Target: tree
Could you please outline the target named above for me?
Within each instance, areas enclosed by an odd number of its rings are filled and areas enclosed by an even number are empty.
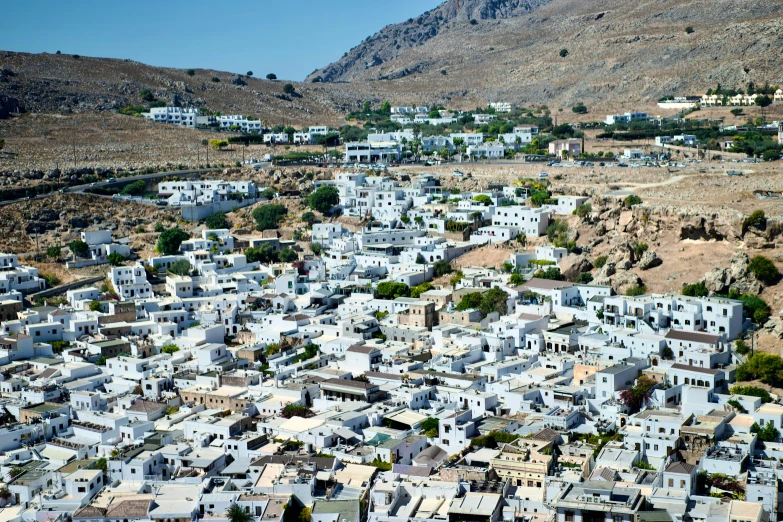
[[[472,292],[464,295],[456,307],[456,311],[464,311],[472,309],[478,309],[482,302],[483,297],[480,292]]]
[[[378,285],[376,293],[380,299],[392,300],[401,297],[408,297],[410,294],[410,289],[407,284],[390,281],[385,281]]]
[[[143,195],[146,190],[146,184],[144,180],[139,180],[134,182],[127,185],[122,189],[121,194],[125,195],[138,196]]]
[[[91,300],[89,307],[90,311],[97,312],[95,311],[100,311],[101,307],[101,303],[97,300],[93,300],[92,302]]]
[[[274,199],[276,193],[274,189],[270,187],[264,189],[261,194],[263,198],[270,200]]]
[[[693,27],[692,26],[688,26],[685,28],[685,32],[688,34],[692,34],[695,31]]]
[[[625,207],[627,208],[631,208],[642,203],[642,201],[640,197],[636,195],[632,194],[626,197],[623,202]]]
[[[308,196],[308,203],[311,208],[320,212],[325,213],[330,210],[339,203],[339,193],[336,187],[329,185],[323,185]]]
[[[766,107],[772,104],[772,100],[769,96],[765,95],[761,96],[757,96],[755,99],[755,104],[760,107]]]
[[[286,215],[288,211],[284,205],[276,204],[266,204],[260,206],[253,210],[252,215],[257,224],[257,229],[261,231],[271,229],[276,229],[279,223]]]
[[[176,344],[167,344],[160,349],[160,353],[172,354],[177,352],[181,350],[180,349]]]
[[[756,423],[753,424],[750,429],[751,432],[757,434],[758,439],[763,442],[775,442],[780,438],[780,433],[774,426],[773,422],[768,420],[767,424],[761,427]]]
[[[188,69],[186,72],[187,75],[192,77],[193,76],[195,75],[195,70],[191,69]]]
[[[290,403],[283,408],[281,412],[281,417],[289,419],[295,416],[300,417],[309,417],[313,415],[313,413],[310,409],[305,406],[298,404]]]
[[[100,457],[102,458],[97,459],[95,464],[95,468],[103,472],[104,473],[108,473],[108,462],[106,458],[104,457]]]
[[[572,112],[576,113],[577,114],[586,114],[588,111],[587,107],[581,102],[579,102],[574,106],[572,108]]]
[[[277,78],[276,74],[272,73],[270,73],[266,75],[266,79],[269,80],[277,80]]]
[[[780,273],[774,263],[768,258],[764,256],[758,255],[751,258],[748,269],[758,280],[767,285],[774,285],[780,277]]]
[[[479,310],[485,316],[491,313],[496,312],[504,316],[507,312],[507,307],[508,293],[497,287],[493,287],[483,295],[482,301],[479,306]]]
[[[569,52],[567,49],[564,48],[560,50],[559,54],[561,58],[564,58],[568,56]]]
[[[226,229],[230,228],[230,225],[227,219],[224,211],[219,211],[205,218],[205,225],[209,230]]]
[[[765,389],[758,386],[735,385],[737,386],[732,386],[730,390],[731,394],[750,396],[760,398],[762,403],[769,403],[773,401],[770,393]]]
[[[178,253],[182,242],[190,238],[188,233],[179,228],[171,228],[173,229],[168,229],[161,233],[158,240],[156,248],[159,253],[165,255],[173,255]]]
[[[189,274],[191,268],[190,263],[187,259],[183,259],[174,262],[169,268],[168,272],[175,275],[185,276]]]
[[[253,76],[253,71],[247,71],[246,76],[251,77]]]
[[[319,256],[320,256],[323,250],[323,248],[321,244],[320,243],[312,242],[309,246],[314,255]]]
[[[470,19],[470,25],[477,25],[478,23],[479,22],[475,19]]]
[[[312,228],[312,225],[316,222],[316,218],[313,212],[305,212],[301,215],[301,219],[308,227]]]
[[[155,97],[153,93],[148,89],[142,89],[139,94],[140,99],[144,101],[150,102],[155,101]]]
[[[284,85],[283,90],[284,93],[289,95],[294,93],[295,92],[295,88],[294,87],[291,83],[288,83]]]
[[[47,248],[47,249],[46,253],[47,257],[57,260],[60,259],[61,253],[61,247],[59,246],[54,246]]]
[[[629,410],[631,414],[638,412],[643,406],[657,384],[656,381],[646,376],[642,375],[636,381],[635,385],[620,392],[620,400]]]
[[[5,144],[5,139],[0,139],[0,150],[2,150],[4,148]]]
[[[524,284],[524,279],[522,275],[518,273],[514,272],[516,273],[512,273],[509,279],[509,284],[512,286],[519,286],[523,284]]]
[[[490,196],[484,194],[480,194],[473,197],[473,201],[483,204],[485,206],[489,206],[492,202]]]
[[[271,245],[263,243],[258,247],[252,247],[245,250],[244,254],[246,257],[248,262],[255,263],[253,262],[267,263],[275,261],[277,258],[277,254]]]
[[[278,259],[282,262],[287,263],[292,262],[298,259],[298,256],[296,252],[290,248],[287,247],[280,250],[278,254]]]
[[[761,380],[764,384],[777,385],[783,380],[783,361],[779,356],[756,352],[744,362],[736,368],[736,377],[737,381],[747,381],[757,379]]]
[[[730,113],[736,117],[742,115],[743,113],[743,109],[741,108],[735,108],[731,110]]]
[[[252,522],[253,518],[252,514],[249,512],[244,510],[240,505],[236,504],[232,504],[226,511],[226,515],[229,521],[230,522]]]
[[[453,269],[448,261],[444,260],[437,260],[433,265],[434,273],[436,277],[441,277],[445,275],[453,272]]]
[[[76,240],[70,243],[69,247],[74,257],[79,257],[86,258],[90,253],[89,245],[85,242],[80,240]]]
[[[430,290],[433,288],[432,283],[426,282],[419,285],[412,287],[410,291],[410,297],[418,299],[421,295],[421,294]]]
[[[211,148],[217,150],[221,150],[226,147],[228,147],[229,144],[227,140],[211,139],[209,142]]]
[[[117,252],[112,252],[114,253],[109,254],[106,258],[112,266],[118,266],[122,264],[125,260],[126,258],[122,255]]]
[[[422,433],[426,436],[430,438],[434,438],[438,436],[439,430],[439,419],[434,417],[430,417],[421,423],[420,428]]]
[[[762,160],[769,162],[779,160],[781,153],[778,149],[767,149],[762,154]]]
[[[567,278],[561,273],[559,268],[552,266],[550,266],[543,270],[539,269],[534,275],[536,278],[549,280],[562,281]]]

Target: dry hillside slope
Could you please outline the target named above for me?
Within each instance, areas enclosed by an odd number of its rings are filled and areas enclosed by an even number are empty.
[[[377,83],[377,90],[420,92],[424,97],[441,91],[444,98],[473,100],[482,103],[500,99],[520,103],[550,103],[567,106],[577,101],[601,105],[622,105],[653,101],[664,95],[699,94],[720,81],[725,86],[745,87],[747,82],[779,84],[783,79],[776,65],[783,56],[780,2],[775,0],[450,0],[415,19],[385,28],[347,53],[343,58],[310,75],[330,82]],[[568,57],[561,58],[560,50],[568,49]]]

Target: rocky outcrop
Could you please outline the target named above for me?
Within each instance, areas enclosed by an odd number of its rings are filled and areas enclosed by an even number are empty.
[[[619,271],[614,276],[612,280],[612,286],[617,293],[621,295],[625,295],[629,289],[642,285],[642,281],[638,275],[630,271]]]
[[[17,114],[26,112],[21,102],[15,98],[6,95],[0,94],[0,119],[5,119],[9,118],[13,114]]]
[[[717,267],[711,271],[705,274],[704,283],[708,290],[713,294],[724,294],[733,289],[743,294],[759,294],[763,288],[761,283],[748,271],[749,257],[745,252],[738,252],[732,257],[729,268]]]
[[[589,258],[584,254],[580,255],[570,255],[560,262],[559,266],[561,273],[570,281],[575,281],[580,274],[588,272],[593,269],[593,265]]]
[[[649,251],[644,252],[644,253],[639,261],[638,265],[641,270],[646,270],[662,265],[662,259],[658,258],[655,252]]]

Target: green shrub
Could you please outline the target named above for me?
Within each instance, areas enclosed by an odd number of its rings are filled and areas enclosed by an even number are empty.
[[[596,258],[593,263],[594,267],[597,269],[603,268],[605,266],[608,259],[608,256],[604,255]]]
[[[578,206],[573,212],[573,214],[579,216],[580,218],[584,218],[588,216],[592,211],[592,207],[590,203],[585,203]]]
[[[736,377],[737,381],[748,381],[758,379],[767,384],[775,386],[779,385],[783,379],[783,361],[779,356],[757,352],[736,368]]]
[[[264,204],[253,210],[252,215],[257,224],[257,229],[261,231],[277,228],[280,221],[284,218],[288,211],[284,205],[276,204]]]
[[[205,218],[205,224],[207,229],[211,230],[222,229],[227,229],[231,227],[227,219],[224,211],[219,211]]]
[[[758,280],[767,285],[774,285],[780,277],[780,273],[774,263],[769,258],[759,255],[752,257],[748,267],[749,270]]]
[[[407,284],[390,281],[380,282],[377,288],[377,292],[378,298],[383,299],[392,300],[398,297],[408,297],[410,294],[410,289]]]
[[[453,269],[448,261],[444,260],[439,260],[434,263],[433,267],[434,273],[436,277],[441,277],[445,275],[453,272]]]
[[[757,386],[743,385],[736,385],[731,387],[730,392],[733,394],[749,396],[761,398],[762,403],[767,403],[772,402],[772,398],[769,392],[765,389]]]
[[[584,272],[586,273],[580,273],[577,277],[575,281],[576,283],[581,284],[588,284],[594,280],[593,275],[588,272]]]
[[[762,210],[754,210],[743,222],[743,234],[749,227],[762,228],[766,225],[766,221],[765,212]]]
[[[639,258],[645,253],[648,249],[649,248],[647,243],[641,242],[642,243],[637,242],[632,245],[636,257]]]
[[[639,205],[642,203],[642,199],[638,196],[634,194],[631,194],[626,197],[623,202],[625,207],[627,208],[631,208],[635,206]]]
[[[705,297],[709,295],[709,291],[704,283],[705,282],[699,282],[684,286],[681,291],[682,295],[693,297]]]
[[[161,353],[172,354],[177,352],[181,350],[180,349],[177,345],[173,344],[168,344],[164,346],[163,346],[160,351]]]
[[[626,296],[638,296],[643,295],[646,293],[646,289],[645,285],[641,284],[643,285],[636,285],[631,287],[627,289],[626,294]]]

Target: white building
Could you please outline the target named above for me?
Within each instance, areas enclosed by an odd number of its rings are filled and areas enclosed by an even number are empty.
[[[47,286],[45,280],[39,278],[38,272],[37,268],[25,266],[18,263],[18,256],[14,254],[0,253],[0,295],[15,292],[27,294],[42,290]]]
[[[256,197],[257,191],[255,183],[251,181],[226,181],[208,180],[194,181],[180,180],[160,183],[158,187],[158,198],[167,200],[169,204],[174,206],[200,203],[205,204],[229,200],[233,198],[245,198],[252,199]]]
[[[219,124],[222,129],[229,130],[233,127],[238,127],[238,130],[245,133],[256,132],[261,132],[263,128],[260,120],[256,119],[249,119],[248,117],[240,115],[227,115],[218,117]]]
[[[612,125],[616,123],[630,123],[634,121],[646,121],[648,117],[647,113],[643,112],[627,112],[620,115],[607,115],[605,122],[608,125]]]
[[[197,124],[197,119],[200,115],[199,109],[193,108],[169,107],[158,107],[156,108],[151,108],[149,113],[141,113],[144,118],[160,123],[166,123],[188,127],[195,128]]]
[[[133,266],[124,266],[112,267],[108,275],[121,301],[146,298],[152,297],[152,286],[147,280],[146,272],[144,268],[140,263]]]

